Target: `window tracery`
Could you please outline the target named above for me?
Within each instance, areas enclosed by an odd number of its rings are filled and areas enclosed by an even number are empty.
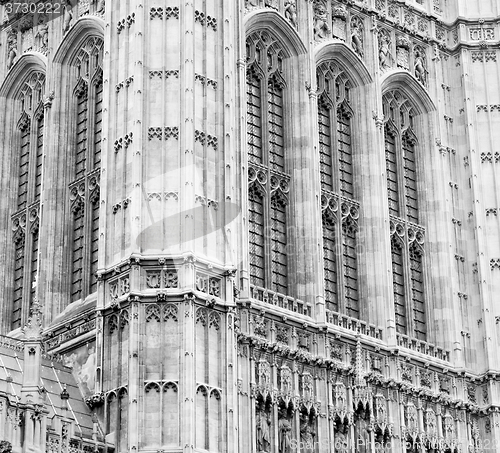
[[[284,120],[286,83],[283,74],[283,61],[285,57],[280,47],[267,32],[257,32],[247,37],[247,138],[249,166],[249,231],[250,273],[251,285],[268,288],[282,294],[288,294],[288,270],[289,266],[287,252],[288,241],[287,234],[287,214],[290,177],[286,169],[284,136],[285,130]]]
[[[76,57],[75,64],[77,72],[77,80],[73,90],[75,110],[75,145],[72,181],[69,186],[71,210],[73,217],[72,222],[71,301],[75,301],[96,291],[97,287],[98,243],[99,213],[99,182],[101,155],[102,109],[103,84],[102,77],[102,64],[103,42],[100,37],[90,37],[85,42]]]
[[[334,61],[325,63],[318,67],[318,119],[321,187],[322,191],[323,247],[325,297],[328,310],[340,312],[353,317],[359,317],[358,278],[358,268],[356,246],[356,237],[358,229],[359,206],[355,199],[353,150],[352,145],[352,121],[353,112],[350,100],[351,83],[339,66]]]
[[[31,74],[20,89],[17,99],[20,109],[17,127],[19,134],[17,161],[17,192],[13,208],[12,223],[14,249],[13,278],[14,282],[11,318],[11,329],[21,327],[23,320],[35,298],[38,260],[39,205],[41,190],[43,150],[44,118],[44,104],[45,74],[37,71]]]
[[[393,279],[393,287],[396,322],[396,329],[399,334],[412,336],[426,341],[426,315],[424,293],[423,260],[424,229],[419,219],[417,152],[418,141],[415,126],[415,111],[406,97],[399,90],[394,90],[384,95],[385,147],[389,209],[391,220],[391,248]]]

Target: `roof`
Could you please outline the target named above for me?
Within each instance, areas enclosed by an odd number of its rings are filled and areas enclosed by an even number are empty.
[[[45,406],[48,411],[48,424],[56,416],[67,416],[75,421],[75,435],[91,439],[93,425],[91,412],[84,401],[84,398],[70,369],[61,363],[57,359],[51,360],[50,356],[45,356],[42,361],[39,386],[45,390],[44,397]],[[21,390],[23,381],[24,359],[24,347],[23,342],[0,336],[0,395],[6,396],[13,405],[21,401]],[[60,394],[65,387],[69,395],[67,402],[68,411],[64,415],[64,404]]]

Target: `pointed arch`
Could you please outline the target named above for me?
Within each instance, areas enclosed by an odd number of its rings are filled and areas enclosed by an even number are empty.
[[[61,64],[72,63],[81,47],[90,36],[97,36],[104,39],[105,21],[95,16],[86,16],[80,18],[65,36],[55,52],[53,62],[56,64]]]
[[[428,93],[416,78],[406,71],[400,70],[393,70],[385,73],[381,80],[381,84],[382,94],[394,89],[397,89],[403,93],[412,103],[418,114],[424,114],[436,111],[436,106]]]
[[[327,61],[335,60],[351,80],[355,86],[360,86],[369,84],[374,81],[362,59],[351,49],[344,43],[339,42],[327,42],[316,47],[314,54],[317,67]]]
[[[21,88],[25,80],[34,72],[39,72],[46,73],[47,65],[47,57],[40,53],[36,52],[29,52],[22,55],[11,68],[0,87],[0,97],[5,97],[16,96],[18,92]]]
[[[273,36],[280,45],[287,57],[296,56],[307,53],[306,47],[298,33],[279,13],[273,10],[262,10],[252,12],[245,16],[244,25],[246,37],[257,31],[262,30],[266,30],[269,34]]]

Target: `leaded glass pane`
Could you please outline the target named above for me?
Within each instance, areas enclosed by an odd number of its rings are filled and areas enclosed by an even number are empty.
[[[102,82],[96,86],[95,91],[95,105],[94,128],[94,169],[100,168],[101,160],[102,133],[102,105],[103,87]]]
[[[402,248],[399,242],[393,238],[391,242],[392,269],[393,279],[394,304],[396,320],[396,331],[401,334],[407,334],[407,319],[404,284],[404,261]]]
[[[35,180],[35,201],[39,201],[41,193],[42,177],[43,150],[43,145],[44,123],[44,118],[42,117],[38,120],[37,131],[37,138],[36,157]]]
[[[262,197],[256,190],[250,190],[249,197],[249,242],[250,264],[250,279],[252,284],[263,287],[265,286],[265,264],[264,255],[265,251],[264,238],[264,206]]]
[[[351,142],[351,135],[350,120],[346,115],[339,111],[337,118],[337,137],[339,161],[340,183],[340,191],[341,195],[351,198],[354,198],[353,167],[353,160]]]
[[[268,105],[269,113],[268,117],[269,121],[269,153],[270,167],[271,169],[283,172],[284,170],[284,147],[283,124],[283,90],[276,84],[271,82],[269,85],[268,96]]]
[[[73,245],[72,256],[72,273],[71,296],[71,300],[74,301],[82,297],[82,272],[83,262],[84,240],[84,214],[83,209],[79,209],[74,215],[73,226],[73,236],[72,241]]]
[[[249,75],[247,82],[247,139],[249,160],[253,162],[262,163],[262,151],[261,102],[261,95],[260,80],[254,75]]]
[[[387,181],[388,195],[389,211],[390,215],[399,216],[399,194],[397,176],[397,171],[396,148],[395,138],[386,128],[385,135],[385,153],[386,159]]]
[[[405,191],[406,207],[407,219],[415,223],[418,223],[418,202],[417,193],[416,172],[415,151],[415,147],[409,138],[405,134],[402,140],[404,164],[404,177]]]
[[[337,243],[335,223],[330,219],[323,215],[323,256],[324,272],[325,298],[326,308],[333,311],[339,311],[337,283],[337,258],[336,241]]]
[[[91,254],[90,263],[90,294],[97,290],[97,278],[96,273],[98,269],[98,253],[99,231],[99,203],[97,199],[92,205],[92,209],[91,230],[91,245],[90,249]]]
[[[331,145],[331,131],[330,110],[323,106],[319,105],[318,108],[318,119],[319,139],[320,161],[321,183],[323,189],[334,191],[333,174],[332,152]]]
[[[274,199],[271,202],[271,243],[272,289],[277,292],[284,294],[288,294],[287,265],[287,254],[286,249],[287,245],[286,228],[286,212],[284,203],[280,200]]]
[[[14,287],[12,311],[11,328],[13,329],[21,327],[21,318],[22,308],[24,273],[24,240],[20,240],[15,244],[14,273]]]
[[[411,287],[411,293],[413,310],[414,324],[414,333],[416,338],[424,340],[426,339],[426,320],[424,296],[423,274],[421,253],[414,244],[410,248],[410,265]]]
[[[23,209],[27,206],[28,186],[29,165],[30,145],[30,126],[28,125],[22,130],[21,137],[21,150],[19,158],[19,168],[18,189],[17,208],[18,210]]]
[[[355,230],[352,225],[344,225],[343,232],[343,253],[344,275],[344,284],[346,315],[359,318],[358,282],[357,267],[356,242],[356,235]]]
[[[75,166],[75,178],[78,179],[84,176],[85,172],[85,168],[87,147],[87,126],[88,104],[88,100],[87,91],[83,95],[78,98],[77,111],[77,144]]]

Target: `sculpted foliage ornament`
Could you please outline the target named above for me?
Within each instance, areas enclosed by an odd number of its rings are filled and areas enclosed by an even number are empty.
[[[0,453],[11,453],[12,451],[12,445],[10,442],[3,440],[1,441],[0,442]]]

